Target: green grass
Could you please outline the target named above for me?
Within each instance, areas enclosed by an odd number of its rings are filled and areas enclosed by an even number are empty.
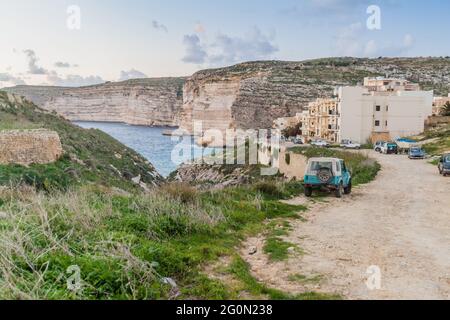
[[[294,244],[285,241],[279,237],[268,237],[266,241],[264,248],[264,252],[268,255],[270,261],[283,261],[289,259],[289,248],[294,248],[294,250],[299,251],[298,247]]]
[[[31,103],[24,100],[21,104],[16,102],[12,103],[8,99],[6,93],[0,91],[0,130],[25,129],[36,129],[41,128],[56,131],[60,136],[65,156],[59,161],[50,165],[36,165],[28,167],[14,165],[0,166],[0,185],[8,185],[12,182],[23,182],[45,190],[53,189],[66,190],[69,186],[92,183],[134,191],[138,189],[130,179],[140,175],[143,182],[150,186],[154,183],[160,183],[162,179],[155,171],[152,165],[140,155],[106,134],[98,130],[85,130],[56,115],[41,110]]]
[[[289,276],[289,281],[294,282],[296,282],[302,284],[316,284],[320,283],[323,279],[323,275],[307,276],[299,274],[294,274]]]
[[[202,272],[203,266],[224,256],[233,256],[236,252],[235,248],[244,238],[266,231],[267,223],[275,219],[297,217],[304,207],[284,204],[249,187],[233,188],[216,192],[195,192],[183,190],[178,192],[166,192],[167,188],[148,194],[126,194],[106,188],[92,186],[69,189],[65,192],[52,191],[48,193],[37,192],[32,189],[4,189],[0,194],[0,210],[8,215],[0,221],[0,298],[9,299],[167,299],[173,295],[173,290],[161,281],[165,276],[174,279],[179,287],[180,298],[220,299],[233,297],[224,284],[207,278]],[[80,266],[83,289],[76,293],[67,290],[66,283],[68,275],[65,270],[72,265]],[[277,298],[278,292],[273,291],[272,296]]]

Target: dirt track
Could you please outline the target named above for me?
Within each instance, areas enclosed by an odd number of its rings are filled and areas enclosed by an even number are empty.
[[[243,257],[250,263],[253,274],[260,280],[273,287],[295,293],[310,290],[339,294],[348,299],[450,299],[450,179],[439,176],[435,167],[423,161],[413,161],[404,156],[391,156],[381,155],[371,152],[370,156],[377,159],[383,168],[376,181],[356,189],[352,195],[340,200],[331,197],[326,199],[328,203],[318,203],[314,204],[302,197],[290,201],[297,204],[306,203],[311,209],[306,215],[308,222],[294,222],[292,231],[286,240],[297,245],[305,251],[305,255],[294,255],[287,262],[269,263],[262,250],[264,238],[249,238],[242,251]],[[381,270],[381,290],[369,290],[366,283],[369,276],[366,272],[370,266],[378,266]],[[323,276],[323,280],[304,283],[292,281],[288,276],[294,274],[310,276],[318,275]],[[258,249],[257,254],[249,255],[246,249],[255,245]]]

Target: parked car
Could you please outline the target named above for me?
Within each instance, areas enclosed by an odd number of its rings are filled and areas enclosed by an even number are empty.
[[[293,141],[294,144],[299,145],[303,145],[303,143],[302,139],[297,138],[296,137]]]
[[[408,154],[409,159],[424,159],[426,155],[422,148],[418,147],[411,147]]]
[[[345,149],[361,149],[361,144],[355,143],[350,140],[343,140],[340,146]]]
[[[395,143],[389,142],[385,142],[381,147],[381,148],[380,152],[384,154],[398,154],[398,145]]]
[[[379,152],[381,152],[381,148],[385,142],[386,141],[377,141],[374,146],[374,151]]]
[[[352,176],[346,165],[344,160],[335,158],[311,158],[308,163],[304,179],[305,196],[311,197],[313,193],[313,190],[325,188],[334,192],[336,197],[341,198],[343,194],[350,194],[352,190]]]
[[[450,153],[448,153],[441,157],[438,167],[439,169],[439,173],[443,175],[444,176],[450,175]]]
[[[321,147],[329,147],[330,145],[329,143],[324,140],[318,140],[316,141],[312,141],[311,144],[312,146]]]

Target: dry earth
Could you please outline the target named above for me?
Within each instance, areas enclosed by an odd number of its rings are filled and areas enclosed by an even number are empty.
[[[389,156],[376,154],[371,152],[371,156],[378,160],[383,168],[380,174],[374,182],[356,189],[352,195],[340,200],[332,197],[326,198],[326,202],[313,202],[301,196],[289,202],[297,204],[307,204],[310,209],[306,216],[308,222],[292,221],[293,231],[285,239],[303,249],[304,254],[294,254],[286,262],[270,263],[263,252],[264,238],[251,238],[243,245],[242,256],[250,264],[253,275],[259,280],[272,287],[294,293],[298,293],[310,290],[321,292],[341,294],[345,299],[450,299],[450,178],[445,178],[439,175],[436,168],[425,161],[413,161],[403,156]],[[381,270],[381,290],[369,290],[366,282],[370,276],[367,271],[370,266],[378,266]],[[304,275],[311,280],[293,281],[292,275]],[[247,250],[252,247],[258,247],[257,254],[250,255]]]

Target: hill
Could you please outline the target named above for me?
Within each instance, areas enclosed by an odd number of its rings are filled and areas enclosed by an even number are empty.
[[[163,179],[149,162],[137,153],[99,130],[85,130],[56,115],[43,110],[32,103],[22,99],[0,91],[0,130],[46,129],[57,132],[60,138],[64,154],[61,159],[52,164],[38,164],[27,167],[16,165],[0,165],[0,185],[7,185],[24,183],[35,186],[39,189],[66,189],[72,185],[95,183],[127,190],[133,190],[138,189],[137,182],[141,183],[141,188],[149,188],[160,183]]]

